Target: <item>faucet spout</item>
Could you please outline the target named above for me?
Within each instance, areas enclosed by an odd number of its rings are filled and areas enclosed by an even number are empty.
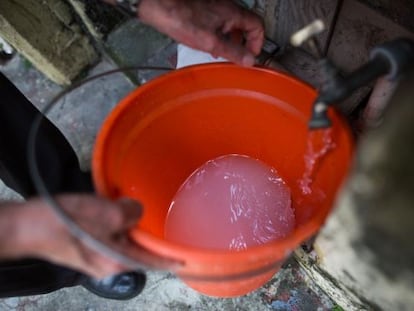
[[[332,126],[332,123],[327,113],[328,109],[328,105],[326,103],[319,101],[318,101],[313,105],[312,115],[308,125],[310,129],[317,129],[328,128]]]
[[[331,122],[327,113],[328,107],[345,99],[349,96],[356,90],[382,76],[386,74],[391,81],[399,78],[405,74],[414,64],[414,41],[407,39],[398,39],[386,43],[377,47],[372,50],[370,61],[363,65],[355,71],[345,77],[341,76],[336,66],[327,59],[321,60],[321,65],[325,79],[318,97],[315,101],[313,106],[311,118],[309,122],[309,128],[314,129],[330,127]]]

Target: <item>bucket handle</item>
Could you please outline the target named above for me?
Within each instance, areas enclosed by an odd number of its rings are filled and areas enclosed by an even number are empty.
[[[137,247],[130,250],[126,253],[120,250],[116,249],[116,245],[109,245],[93,236],[80,227],[76,222],[59,204],[48,190],[39,169],[36,152],[36,141],[40,126],[45,117],[56,104],[61,99],[69,93],[90,82],[106,76],[118,73],[139,70],[146,70],[169,71],[174,69],[166,67],[142,66],[134,66],[130,67],[125,67],[112,70],[101,73],[75,83],[55,96],[37,115],[32,124],[28,142],[27,154],[28,158],[29,172],[35,187],[38,192],[54,211],[73,236],[83,242],[87,246],[97,252],[120,263],[129,268],[136,270],[156,269],[169,270],[176,270],[184,264],[175,260],[161,257],[143,248]]]

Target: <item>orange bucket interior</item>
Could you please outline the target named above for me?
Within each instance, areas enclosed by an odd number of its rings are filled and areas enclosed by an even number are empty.
[[[176,272],[189,285],[199,291],[209,295],[224,297],[243,295],[259,287],[269,280],[286,258],[300,243],[309,238],[319,230],[332,206],[337,192],[347,173],[352,156],[353,140],[347,124],[335,111],[329,111],[333,124],[332,130],[335,147],[321,162],[315,175],[310,196],[303,196],[297,182],[304,172],[304,157],[308,133],[307,125],[316,90],[288,75],[264,68],[245,68],[222,63],[189,67],[166,74],[135,90],[116,107],[105,122],[97,139],[93,159],[93,174],[97,191],[108,198],[130,197],[140,201],[144,208],[143,218],[131,233],[133,239],[143,247],[160,256],[180,260],[185,264]],[[285,239],[238,252],[199,249],[175,244],[164,240],[164,224],[170,202],[181,185],[192,172],[207,161],[226,154],[240,154],[259,159],[276,169],[290,187],[296,220],[296,227],[293,233]]]

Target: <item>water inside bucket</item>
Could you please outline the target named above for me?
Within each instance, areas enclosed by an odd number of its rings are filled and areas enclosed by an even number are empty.
[[[336,147],[336,146],[333,140],[332,128],[327,128],[329,129],[313,130],[308,133],[306,151],[304,157],[305,169],[303,174],[301,178],[298,183],[303,195],[310,195],[312,192],[311,186],[312,186],[313,179],[318,167],[321,163],[326,155],[332,150]]]
[[[207,162],[195,171],[182,185],[175,196],[171,204],[166,221],[165,230],[166,240],[187,245],[212,249],[222,249],[240,251],[252,246],[259,245],[285,237],[291,233],[295,225],[294,211],[291,206],[291,196],[290,189],[274,169],[260,161],[246,156],[234,155],[227,155]]]

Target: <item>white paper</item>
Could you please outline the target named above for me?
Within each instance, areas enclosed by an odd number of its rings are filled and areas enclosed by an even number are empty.
[[[178,44],[177,51],[177,69],[180,68],[193,65],[200,64],[218,62],[226,62],[227,60],[221,57],[217,58],[213,57],[211,54],[197,50],[191,48],[182,44]]]

